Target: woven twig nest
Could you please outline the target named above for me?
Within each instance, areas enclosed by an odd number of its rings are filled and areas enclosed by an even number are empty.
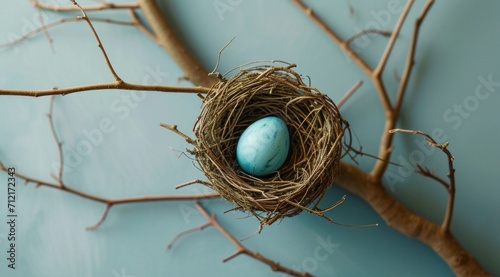
[[[261,225],[271,224],[279,219],[296,215],[305,210],[326,217],[322,214],[337,204],[321,210],[318,205],[327,188],[332,185],[342,153],[342,140],[347,127],[336,106],[330,98],[304,83],[299,75],[290,68],[294,65],[286,67],[276,66],[260,66],[242,70],[232,78],[223,79],[205,96],[200,114],[194,128],[196,138],[194,154],[202,170],[208,179],[207,185],[219,193],[222,197],[236,205],[235,209],[240,209],[251,213],[260,220]],[[275,173],[264,178],[252,176],[243,171],[236,160],[236,148],[240,135],[251,124],[259,119],[271,115],[279,117],[286,123],[290,136],[290,151],[284,165]]]

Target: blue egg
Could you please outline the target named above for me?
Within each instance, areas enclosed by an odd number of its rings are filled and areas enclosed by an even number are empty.
[[[242,134],[238,141],[236,152],[236,158],[242,169],[247,173],[256,176],[265,176],[278,170],[284,163],[288,155],[290,144],[290,139],[288,129],[284,121],[276,116],[269,116],[260,119],[251,124]]]

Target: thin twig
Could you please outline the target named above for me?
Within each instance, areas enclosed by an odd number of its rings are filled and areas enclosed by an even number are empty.
[[[86,228],[86,230],[92,231],[90,230],[96,230],[105,220],[109,212],[109,211],[113,205],[113,203],[106,203],[106,206],[104,211],[99,221],[95,224]]]
[[[363,81],[361,80],[359,80],[350,88],[348,92],[346,92],[342,98],[336,104],[339,109],[354,93],[363,83]]]
[[[397,118],[400,112],[404,96],[413,67],[414,69],[415,59],[415,54],[417,47],[418,38],[421,25],[425,17],[434,3],[434,0],[428,0],[425,4],[419,15],[416,19],[414,23],[413,33],[412,33],[410,45],[408,52],[405,67],[402,75],[400,78],[400,83],[396,95],[396,99],[394,105],[394,116]]]
[[[417,165],[418,170],[417,172],[422,175],[430,178],[435,180],[439,183],[443,185],[446,189],[448,193],[448,200],[447,207],[443,221],[441,227],[443,232],[449,232],[454,209],[455,187],[455,171],[453,163],[454,162],[454,158],[451,152],[447,148],[450,143],[446,142],[441,144],[437,142],[428,134],[424,132],[417,130],[398,129],[394,129],[389,132],[394,133],[398,132],[424,136],[427,143],[431,146],[439,149],[447,156],[448,164],[448,171],[447,176],[450,182],[447,182],[443,179],[436,175],[428,169],[421,166],[422,165]]]
[[[355,40],[366,35],[374,33],[383,36],[391,36],[392,32],[392,31],[383,30],[373,29],[365,29],[367,30],[362,30],[362,31],[356,34],[345,40],[346,44],[350,44]]]
[[[177,134],[183,138],[190,144],[194,145],[197,142],[182,132],[178,130],[177,125],[171,125],[163,123],[160,123],[160,126],[165,128]]]
[[[44,19],[40,10],[38,11],[39,17],[39,19],[42,26],[40,27],[42,28],[44,33],[48,40],[50,46],[53,53],[55,53],[55,50],[52,38],[51,37],[45,24]]]
[[[100,39],[92,23],[86,13],[83,9],[76,1],[77,0],[71,0],[72,3],[77,7],[78,7],[82,14],[82,18],[87,22],[92,32],[105,60],[107,66],[109,70],[113,76],[116,82],[122,82],[122,80],[117,74],[110,61],[105,49],[104,48]]]
[[[217,78],[222,78],[222,75],[215,71],[218,69],[220,61],[220,56],[221,58],[222,53],[232,42],[236,37],[234,37],[219,50],[215,67],[214,68],[208,75],[211,76],[216,75]]]
[[[131,9],[131,8],[135,9],[139,8],[138,3],[103,3],[98,5],[86,6],[83,8],[87,11],[97,11],[111,9]],[[66,11],[79,11],[79,8],[72,6],[64,6],[54,5],[43,3],[38,0],[30,0],[33,6],[46,10],[57,11],[55,12]]]
[[[170,249],[177,240],[183,236],[192,232],[205,229],[206,227],[213,226],[236,247],[236,251],[224,259],[223,258],[223,262],[226,262],[242,254],[246,255],[263,263],[267,265],[274,271],[286,273],[292,276],[306,277],[310,277],[314,276],[307,272],[300,272],[287,267],[285,267],[274,261],[264,256],[257,252],[252,251],[247,248],[242,244],[233,236],[220,224],[216,218],[215,214],[210,215],[203,206],[199,203],[194,203],[199,212],[206,218],[208,222],[201,225],[197,227],[186,230],[182,232],[175,236],[169,244],[167,249]]]
[[[346,41],[342,40],[338,34],[330,28],[328,26],[323,20],[316,15],[312,9],[307,6],[300,0],[292,0],[293,3],[305,14],[321,29],[325,32],[325,34],[331,38],[339,47],[343,51],[365,72],[368,76],[371,75],[372,69],[350,46]]]
[[[167,246],[167,249],[170,250],[177,241],[182,237],[190,233],[197,231],[201,231],[205,229],[207,227],[212,226],[212,224],[211,222],[207,222],[207,223],[201,225],[190,229],[185,230],[177,234],[170,242]]]
[[[393,30],[390,38],[376,68],[374,70],[375,75],[381,76],[384,70],[387,63],[389,57],[394,47],[394,45],[404,22],[415,0],[408,0]]]
[[[64,160],[62,148],[62,143],[59,138],[55,129],[53,115],[53,109],[55,97],[53,95],[50,100],[49,108],[49,112],[47,114],[47,118],[48,116],[51,131],[55,142],[56,142],[58,150],[59,158],[59,163],[60,165],[58,174],[56,178],[55,178],[58,182],[59,186],[64,189],[63,176],[63,168]]]
[[[21,42],[31,37],[36,34],[41,32],[45,29],[49,29],[56,26],[66,23],[80,21],[85,19],[79,17],[71,17],[67,18],[63,18],[53,22],[46,24],[31,31],[16,39],[6,43],[0,44],[0,48],[5,47],[9,47]],[[134,22],[122,21],[110,19],[101,18],[89,17],[90,20],[94,22],[100,22],[120,25],[131,26],[136,26]]]

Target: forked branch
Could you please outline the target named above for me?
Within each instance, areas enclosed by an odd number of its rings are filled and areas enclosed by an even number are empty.
[[[55,88],[43,90],[14,90],[0,89],[0,95],[15,95],[36,97],[54,95],[65,95],[73,93],[94,90],[103,90],[116,89],[121,90],[150,91],[196,93],[206,93],[210,91],[210,89],[206,87],[191,87],[173,86],[151,85],[127,83],[120,78],[115,71],[109,59],[105,49],[90,19],[84,10],[75,0],[71,0],[76,9],[80,11],[82,15],[79,19],[86,21],[91,30],[104,58],[106,64],[110,72],[114,78],[114,82],[64,88]],[[131,13],[135,19],[137,25],[138,19],[135,13]],[[204,75],[208,78],[208,74]]]
[[[171,249],[177,240],[186,235],[195,231],[202,230],[210,226],[214,227],[236,247],[236,251],[232,254],[224,259],[223,258],[223,262],[226,262],[240,255],[245,255],[257,260],[267,265],[274,271],[286,273],[292,276],[306,277],[310,277],[314,276],[307,272],[300,272],[287,267],[283,266],[276,262],[264,256],[257,252],[252,251],[246,247],[241,243],[232,235],[220,224],[216,218],[215,214],[210,215],[203,206],[199,203],[194,203],[199,212],[206,218],[208,222],[201,225],[197,227],[184,231],[180,233],[172,239],[172,241],[168,244],[167,248]]]
[[[16,173],[16,177],[25,181],[26,184],[32,183],[37,187],[41,187],[43,186],[56,189],[87,199],[105,204],[106,207],[100,220],[94,225],[86,229],[93,230],[99,227],[104,221],[109,211],[113,206],[121,204],[142,202],[163,201],[199,200],[204,199],[217,198],[221,196],[217,193],[198,194],[176,195],[162,195],[144,196],[120,198],[113,199],[96,196],[73,188],[64,184],[63,180],[64,158],[61,142],[55,128],[53,114],[54,98],[52,98],[50,102],[48,117],[52,134],[58,150],[60,166],[57,176],[53,175],[54,179],[56,179],[57,183],[52,183],[29,177],[21,173]],[[199,184],[208,185],[205,181],[197,179],[184,183],[179,186],[184,186],[198,183]],[[8,172],[8,168],[6,167],[0,161],[0,171]]]
[[[420,240],[434,249],[458,276],[489,276],[478,263],[459,243],[448,230],[452,214],[454,197],[449,197],[446,215],[442,225],[437,225],[420,216],[410,212],[400,204],[387,192],[382,183],[382,177],[388,166],[392,149],[393,133],[388,132],[395,128],[407,86],[413,67],[417,41],[421,25],[433,4],[435,0],[427,0],[415,21],[406,63],[395,98],[394,105],[389,100],[385,86],[381,77],[401,27],[414,1],[408,1],[399,19],[383,54],[376,68],[372,69],[349,45],[349,41],[343,40],[316,15],[300,0],[292,0],[303,12],[327,34],[367,75],[372,81],[377,91],[385,113],[385,124],[380,142],[378,159],[368,175],[355,166],[342,162],[336,183],[351,192],[359,196],[372,206],[380,215],[388,225],[410,237]],[[450,166],[450,183],[446,182],[427,169],[420,167],[421,173],[439,182],[447,187],[450,196],[454,195],[454,180],[452,166]],[[441,148],[446,149],[445,145],[440,145]],[[453,160],[449,157],[449,163]],[[434,144],[437,148],[439,144]]]
[[[388,131],[395,128],[404,94],[406,89],[413,63],[417,38],[421,24],[435,0],[427,0],[427,1],[419,16],[415,22],[410,49],[408,53],[408,60],[400,84],[397,96],[394,104],[391,103],[387,90],[382,78],[386,65],[402,26],[415,0],[408,0],[391,34],[384,51],[375,68],[373,68],[350,47],[351,38],[344,40],[333,30],[318,16],[300,0],[292,0],[293,3],[302,11],[328,35],[359,67],[371,80],[378,94],[385,113],[385,124],[380,143],[378,158],[371,172],[374,178],[381,178],[387,167],[390,159],[393,135]],[[354,35],[354,38],[371,32],[369,29],[359,34]]]
[[[448,163],[448,173],[446,174],[449,180],[447,181],[433,173],[430,169],[419,164],[417,166],[418,170],[417,172],[422,175],[430,178],[436,181],[445,187],[448,193],[448,202],[447,207],[443,221],[441,227],[443,232],[450,232],[450,226],[453,214],[454,207],[455,191],[455,178],[454,157],[448,149],[449,142],[446,142],[441,144],[437,142],[428,134],[418,130],[394,129],[389,132],[394,133],[398,132],[407,133],[424,136],[427,143],[431,146],[439,149],[446,155]]]
[[[58,183],[52,183],[33,178],[16,172],[16,177],[25,181],[26,184],[32,183],[37,187],[43,187],[43,186],[56,189],[87,199],[105,204],[106,208],[101,218],[96,224],[86,229],[92,230],[98,228],[104,221],[109,211],[113,206],[121,204],[145,202],[168,201],[180,201],[208,199],[220,197],[218,193],[197,194],[173,195],[150,195],[111,199],[97,196],[75,189],[66,185],[62,186]],[[193,184],[196,183],[204,184],[204,181],[200,180],[193,180],[187,183]],[[6,172],[7,172],[7,168],[0,161],[0,170]]]

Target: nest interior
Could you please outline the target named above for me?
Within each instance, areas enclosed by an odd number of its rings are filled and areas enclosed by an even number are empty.
[[[202,170],[208,179],[207,185],[219,193],[225,199],[235,204],[235,208],[249,212],[258,218],[261,225],[270,224],[282,218],[296,215],[305,210],[323,216],[325,209],[321,210],[318,205],[326,190],[333,183],[342,153],[342,141],[346,128],[346,123],[342,118],[335,104],[330,98],[304,83],[300,75],[289,67],[271,66],[261,66],[242,70],[230,79],[223,79],[205,96],[200,114],[194,128],[196,137],[194,154]],[[245,173],[236,160],[236,145],[241,134],[250,124],[263,117],[272,115],[279,117],[286,123],[290,134],[290,151],[284,165],[275,173],[265,177],[256,177]]]

